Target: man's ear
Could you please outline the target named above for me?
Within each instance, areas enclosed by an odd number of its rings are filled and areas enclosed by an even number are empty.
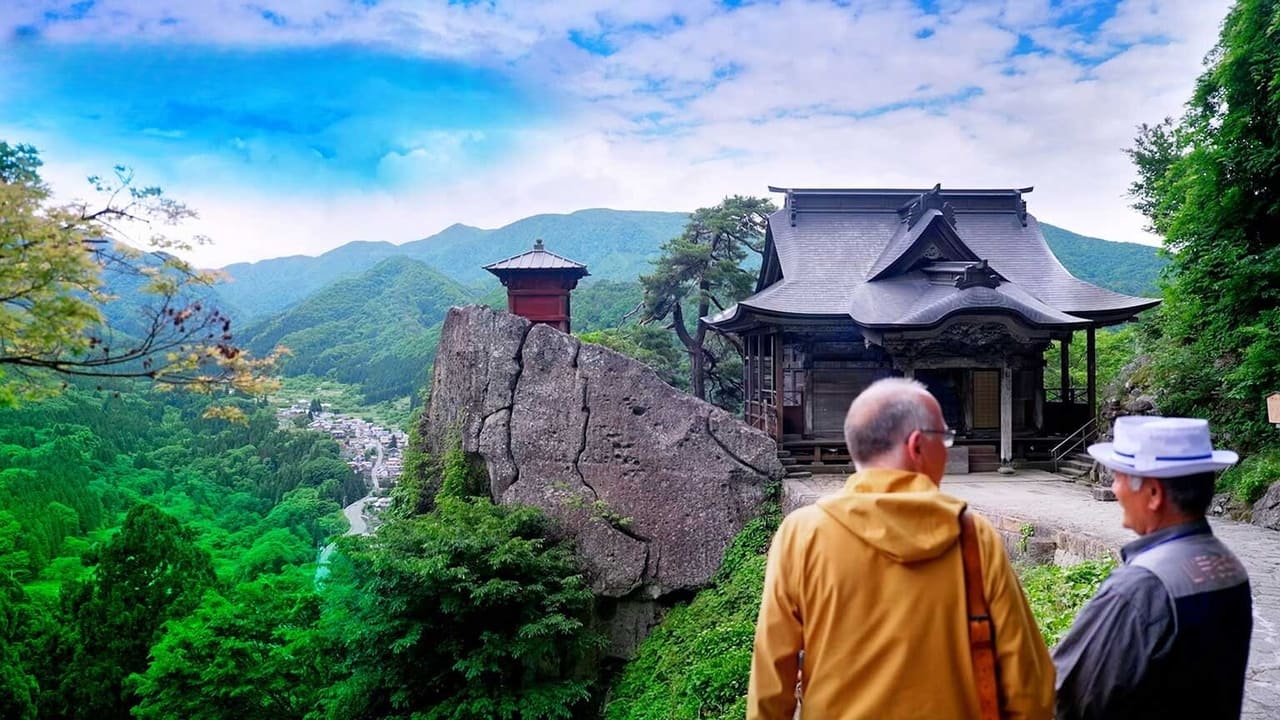
[[[1146,502],[1148,508],[1153,511],[1157,511],[1161,509],[1167,501],[1167,490],[1162,482],[1153,478],[1146,478],[1144,490],[1148,495]]]
[[[909,435],[905,443],[908,456],[913,460],[918,459],[921,455],[921,451],[920,446],[922,435],[917,429]]]

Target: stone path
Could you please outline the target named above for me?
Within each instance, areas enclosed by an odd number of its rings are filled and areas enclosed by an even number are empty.
[[[1029,524],[1035,527],[1034,539],[1059,563],[1069,563],[1111,552],[1117,555],[1120,547],[1137,536],[1121,527],[1121,512],[1118,504],[1095,501],[1084,487],[1067,483],[1048,473],[1027,470],[1011,477],[991,473],[945,476],[942,490],[966,500],[1006,532],[1018,533],[1020,527]],[[1280,717],[1280,533],[1228,520],[1210,519],[1215,532],[1238,555],[1250,574],[1254,607],[1254,627],[1242,718],[1257,720]],[[787,511],[812,502],[837,490],[843,483],[842,476],[816,477],[806,480],[789,480],[784,484],[783,505]]]

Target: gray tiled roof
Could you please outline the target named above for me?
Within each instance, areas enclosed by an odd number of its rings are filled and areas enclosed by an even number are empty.
[[[484,266],[483,269],[490,271],[533,270],[551,269],[556,270],[581,270],[583,275],[587,275],[586,266],[582,264],[548,251],[543,248],[539,239],[533,249]]]
[[[772,315],[844,315],[865,326],[931,326],[959,312],[1009,312],[1034,325],[1066,328],[1118,323],[1160,302],[1113,292],[1076,278],[1063,267],[1046,244],[1036,219],[1025,211],[1019,190],[942,191],[942,197],[954,207],[956,221],[952,227],[937,210],[928,210],[910,227],[898,208],[928,190],[825,191],[790,191],[787,205],[769,217],[770,238],[782,272],[782,279],[705,321],[731,328],[753,310]],[[1002,281],[997,288],[959,288],[931,281],[919,270],[872,280],[914,247],[930,224],[946,223],[976,258],[986,259]]]

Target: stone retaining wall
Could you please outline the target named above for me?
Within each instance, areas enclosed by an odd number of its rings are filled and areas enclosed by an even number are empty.
[[[988,519],[999,533],[1012,560],[1037,564],[1052,564],[1067,566],[1109,555],[1119,560],[1117,550],[1105,541],[1083,533],[1057,528],[1045,522],[989,510],[977,505],[971,506]],[[800,480],[788,480],[783,483],[781,506],[784,514],[813,503],[830,492],[831,486],[816,487]]]

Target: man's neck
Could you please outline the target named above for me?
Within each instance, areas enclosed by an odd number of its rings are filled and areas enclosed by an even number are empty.
[[[1172,527],[1185,524],[1199,520],[1204,516],[1195,516],[1180,512],[1166,512],[1156,519],[1154,526],[1151,526],[1144,535],[1156,532]]]

